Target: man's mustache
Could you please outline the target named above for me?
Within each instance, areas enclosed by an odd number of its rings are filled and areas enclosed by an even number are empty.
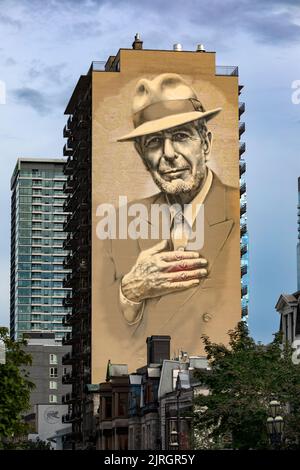
[[[190,166],[186,164],[184,165],[163,165],[158,167],[158,171],[163,174],[166,174],[171,173],[175,171],[179,171],[188,170],[190,169]]]

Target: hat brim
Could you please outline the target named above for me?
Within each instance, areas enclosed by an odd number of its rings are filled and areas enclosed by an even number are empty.
[[[197,120],[205,118],[207,120],[209,120],[216,116],[223,108],[215,108],[217,109],[209,110],[204,112],[194,111],[190,112],[171,115],[158,119],[146,122],[136,128],[128,134],[117,139],[118,142],[130,141],[138,137],[151,134],[171,128],[191,122]]]

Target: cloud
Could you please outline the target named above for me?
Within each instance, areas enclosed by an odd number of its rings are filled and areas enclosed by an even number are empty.
[[[17,62],[11,57],[8,57],[5,62],[5,65],[8,66],[12,66],[16,65]]]
[[[12,18],[11,16],[0,14],[0,24],[11,26],[19,29],[22,27],[22,22],[19,20]]]
[[[85,13],[89,7],[95,11],[111,6],[114,10],[114,14],[118,19],[132,11],[136,17],[146,18],[149,13],[157,17],[156,26],[158,30],[162,28],[166,31],[168,25],[176,23],[178,26],[176,30],[180,31],[180,24],[186,21],[205,31],[218,31],[220,35],[227,36],[229,42],[235,32],[248,32],[257,42],[264,42],[271,45],[294,43],[300,41],[300,23],[298,24],[300,17],[300,7],[298,2],[294,0],[248,0],[210,0],[196,0],[191,4],[176,0],[161,2],[161,0],[132,0],[129,5],[123,0],[92,0],[67,0],[63,4],[76,7],[81,7]],[[98,33],[93,17],[90,22],[84,21],[84,31],[87,35]],[[74,24],[73,32],[80,31],[80,22],[77,28]],[[196,29],[191,28],[189,33],[195,35]],[[173,30],[169,30],[168,35],[172,34]]]
[[[17,89],[13,90],[13,95],[19,103],[23,104],[30,107],[40,114],[40,115],[44,115],[48,113],[50,109],[46,95],[43,94],[39,91],[35,89],[26,87],[24,87]]]
[[[67,66],[66,62],[61,63],[52,65],[46,65],[40,61],[33,61],[33,65],[29,68],[28,72],[28,76],[31,81],[38,79],[42,79],[55,85],[61,85],[65,83],[69,78],[65,76],[64,71]]]

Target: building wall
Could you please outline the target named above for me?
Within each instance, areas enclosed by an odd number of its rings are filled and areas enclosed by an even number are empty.
[[[47,331],[54,332],[58,341],[61,341],[62,337],[70,328],[65,327],[62,322],[65,315],[70,310],[62,304],[69,291],[63,288],[63,279],[66,273],[63,263],[67,253],[63,248],[63,241],[65,237],[63,226],[65,215],[63,206],[65,198],[64,189],[63,160],[55,159],[18,159],[11,181],[12,198],[11,213],[11,259],[10,324],[11,338],[20,339],[24,333],[32,331],[40,332]]]
[[[117,362],[122,358],[123,362],[128,364],[131,370],[144,364],[146,359],[144,344],[147,336],[155,334],[171,335],[174,351],[185,350],[197,355],[203,354],[203,345],[200,338],[202,333],[207,333],[215,342],[227,342],[227,331],[234,327],[241,317],[240,232],[240,197],[238,193],[232,208],[235,227],[230,255],[223,262],[229,266],[227,274],[220,280],[216,281],[216,286],[224,282],[225,291],[221,294],[215,294],[213,282],[210,286],[211,297],[205,305],[195,303],[181,320],[163,321],[166,313],[178,310],[178,298],[174,304],[166,306],[164,310],[154,309],[150,319],[144,316],[142,325],[132,328],[126,326],[118,305],[118,293],[109,294],[109,285],[105,283],[111,273],[102,269],[103,246],[96,233],[98,221],[97,209],[101,203],[119,204],[119,195],[126,195],[129,201],[144,198],[159,191],[145,170],[131,142],[116,142],[118,137],[128,133],[133,127],[131,117],[131,107],[135,86],[139,79],[144,78],[150,79],[159,74],[170,72],[180,74],[194,89],[207,110],[222,107],[222,112],[215,118],[209,122],[209,128],[214,134],[213,150],[209,166],[220,177],[224,184],[239,189],[239,127],[238,104],[238,76],[216,74],[215,53],[201,54],[190,52],[121,50],[117,59],[120,65],[116,67],[117,72],[92,71],[92,260],[92,277],[93,281],[92,298],[92,382],[96,383],[102,380],[105,375],[105,358]],[[126,264],[126,257],[135,256],[124,249],[124,257],[120,262]],[[151,324],[152,320],[157,322],[156,327]],[[224,207],[224,201],[220,201],[220,207]]]
[[[35,389],[31,392],[30,403],[33,411],[35,405],[62,403],[62,396],[71,392],[71,386],[69,385],[62,384],[62,376],[69,371],[70,367],[62,365],[62,356],[66,353],[70,351],[70,347],[64,346],[26,345],[26,350],[32,357],[32,365],[25,368],[29,373],[29,378],[35,385]],[[58,388],[50,388],[55,386]]]
[[[298,179],[298,234],[297,253],[297,289],[299,292],[300,288],[300,176]]]

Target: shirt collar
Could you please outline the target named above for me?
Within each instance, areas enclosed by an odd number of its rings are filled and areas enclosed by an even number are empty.
[[[184,205],[184,217],[187,222],[192,229],[193,225],[201,206],[204,202],[211,187],[213,179],[213,175],[212,170],[208,169],[207,177],[200,191],[190,203]],[[177,211],[173,205],[170,202],[167,194],[165,194],[166,200],[170,208],[171,224],[176,214],[183,212],[181,211]]]

